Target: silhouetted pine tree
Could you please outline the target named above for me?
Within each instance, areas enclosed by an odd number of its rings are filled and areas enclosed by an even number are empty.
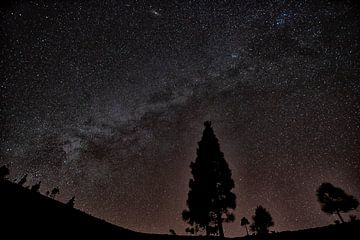
[[[204,122],[205,127],[201,141],[198,142],[197,157],[195,161],[190,166],[193,177],[189,183],[189,190],[187,203],[188,209],[183,211],[183,218],[191,227],[192,231],[188,229],[188,232],[197,232],[197,229],[205,229],[207,235],[218,233],[220,236],[224,236],[223,226],[223,222],[234,221],[234,216],[231,210],[236,208],[236,195],[230,191],[234,188],[234,181],[232,180],[231,171],[227,163],[224,158],[224,154],[220,151],[220,146],[211,126],[211,121]]]
[[[255,211],[255,215],[252,217],[254,222],[253,223],[250,227],[252,231],[258,233],[256,234],[262,235],[266,234],[270,231],[269,230],[268,228],[274,226],[274,223],[270,214],[264,207],[260,206],[258,206]]]
[[[74,206],[75,196],[73,196],[66,204],[67,206],[73,208]]]
[[[351,210],[355,210],[359,204],[358,200],[352,196],[347,194],[340,188],[338,188],[329,183],[322,183],[318,189],[317,192],[318,201],[320,202],[322,210],[323,211],[328,214],[337,214],[341,222],[344,223],[344,221],[340,213],[341,212],[347,212]]]
[[[245,217],[244,216],[241,220],[241,226],[244,226],[246,230],[247,236],[249,235],[248,231],[247,226],[248,225],[250,224],[247,218]]]

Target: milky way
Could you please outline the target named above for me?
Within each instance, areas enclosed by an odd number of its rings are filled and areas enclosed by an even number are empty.
[[[197,143],[201,138],[204,120],[211,120],[225,156],[232,170],[237,197],[236,222],[225,225],[225,234],[229,236],[245,235],[245,231],[240,227],[239,219],[244,216],[250,219],[255,207],[260,204],[267,208],[274,218],[276,231],[290,230],[331,224],[335,218],[322,213],[315,197],[316,188],[323,182],[329,182],[360,198],[360,83],[359,78],[360,40],[360,13],[358,5],[350,1],[235,1],[128,1],[95,1],[5,1],[1,7],[1,147],[0,164],[10,164],[11,180],[29,174],[28,185],[42,180],[41,193],[58,185],[60,189],[59,200],[65,201],[76,195],[75,207],[123,227],[145,232],[168,233],[170,228],[181,234],[185,234],[181,213],[185,208],[190,174],[189,163],[195,160]]]

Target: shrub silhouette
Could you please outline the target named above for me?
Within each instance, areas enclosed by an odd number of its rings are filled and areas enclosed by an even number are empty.
[[[358,207],[359,203],[357,199],[352,196],[347,194],[340,188],[335,187],[330,183],[324,183],[320,185],[317,191],[318,200],[321,205],[322,211],[328,214],[336,214],[339,218],[342,223],[345,223],[340,213],[342,212],[344,213],[349,211],[354,210]]]
[[[230,191],[234,188],[234,182],[231,176],[231,171],[227,163],[224,158],[224,154],[220,151],[220,146],[211,126],[211,121],[204,122],[205,127],[201,141],[198,142],[197,157],[195,161],[190,166],[193,177],[189,183],[189,190],[187,203],[188,209],[183,211],[183,219],[192,226],[186,231],[196,233],[200,229],[206,229],[206,235],[217,234],[224,237],[223,222],[227,222],[234,221],[234,216],[232,211],[236,206],[236,195]]]
[[[241,226],[244,226],[246,230],[247,236],[249,236],[248,229],[247,230],[247,225],[249,225],[250,224],[247,218],[245,217],[244,216],[241,220]]]
[[[66,204],[67,206],[73,208],[74,206],[75,196],[73,196]]]
[[[32,186],[30,190],[33,192],[39,192],[40,188],[41,181],[38,182],[38,183]]]
[[[254,222],[253,223],[250,227],[252,231],[258,233],[256,234],[261,235],[268,234],[269,230],[269,226],[270,227],[274,226],[274,223],[270,214],[264,207],[260,206],[258,206],[255,211],[255,215],[252,217]]]
[[[50,194],[51,199],[52,198],[55,198],[56,195],[60,193],[59,189],[60,188],[57,187],[53,188]]]
[[[6,179],[6,178],[9,174],[10,172],[7,166],[5,165],[4,165],[0,167],[0,180],[5,179]]]

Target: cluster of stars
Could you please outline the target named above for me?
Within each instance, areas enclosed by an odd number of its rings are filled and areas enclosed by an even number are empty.
[[[61,193],[59,199],[64,201],[76,195],[76,207],[113,223],[139,231],[165,233],[171,228],[181,235],[186,227],[181,218],[181,212],[185,208],[190,175],[189,164],[195,159],[197,142],[201,138],[203,120],[211,120],[225,156],[233,172],[237,197],[236,222],[225,225],[225,234],[229,236],[245,235],[238,220],[245,216],[250,219],[255,207],[260,204],[265,206],[274,218],[276,231],[313,227],[331,223],[332,219],[321,212],[315,197],[316,188],[327,180],[359,198],[359,137],[360,133],[359,34],[359,10],[349,2],[323,1],[234,1],[145,1],[84,1],[52,3],[48,1],[15,2],[1,8],[1,47],[0,61],[2,74],[1,89],[1,133],[0,164],[10,164],[11,178],[18,178],[29,172],[29,184],[42,180],[41,192],[59,185]]]

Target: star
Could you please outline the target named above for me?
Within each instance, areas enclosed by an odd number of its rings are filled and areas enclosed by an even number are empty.
[[[359,9],[350,1],[270,1],[214,1],[205,4],[201,1],[158,1],[150,5],[145,1],[69,1],[42,1],[25,4],[17,2],[0,9],[2,20],[0,24],[2,34],[0,62],[1,76],[0,123],[0,166],[8,164],[11,172],[10,179],[20,179],[27,173],[30,185],[41,181],[41,193],[58,186],[60,190],[59,200],[65,201],[76,195],[76,205],[83,211],[126,228],[145,232],[168,233],[170,227],[180,234],[185,234],[186,225],[181,219],[181,213],[185,208],[191,173],[189,166],[196,156],[197,145],[202,135],[204,121],[211,121],[222,150],[233,174],[237,199],[236,219],[234,223],[224,224],[226,236],[237,237],[245,234],[240,225],[240,219],[245,216],[250,220],[257,205],[263,205],[273,216],[276,231],[294,230],[332,224],[332,219],[321,212],[315,194],[317,187],[326,181],[342,188],[359,199],[359,137],[360,133],[359,80]]]

